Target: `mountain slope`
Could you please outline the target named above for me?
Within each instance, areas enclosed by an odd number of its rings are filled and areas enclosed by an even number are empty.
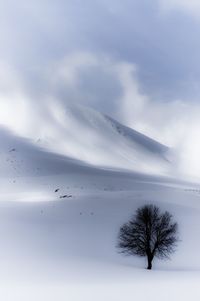
[[[60,105],[50,105],[46,113],[46,118],[42,115],[37,115],[37,122],[29,120],[30,124],[26,124],[20,128],[24,130],[16,132],[20,136],[30,138],[36,147],[41,147],[49,152],[49,151],[83,161],[96,166],[128,169],[130,170],[151,173],[167,173],[171,170],[170,157],[170,150],[163,145],[127,127],[122,125],[113,119],[98,112],[90,108],[78,105],[59,106]],[[32,124],[38,128],[33,130]]]
[[[131,129],[124,126],[112,119],[92,109],[85,107],[75,105],[77,106],[68,106],[60,110],[54,128],[57,132],[53,134],[48,133],[48,138],[46,140],[46,147],[56,152],[88,162],[95,165],[129,169],[144,172],[155,172],[166,171],[170,165],[167,161],[168,157],[169,149],[155,141]],[[45,148],[45,143],[41,143]]]

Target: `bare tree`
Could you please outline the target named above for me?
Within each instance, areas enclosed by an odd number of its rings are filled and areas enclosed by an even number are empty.
[[[137,255],[143,257],[147,257],[148,263],[147,269],[151,269],[154,257],[162,258],[169,258],[169,255],[174,252],[177,240],[178,242],[177,231],[178,225],[172,221],[172,215],[168,212],[161,213],[159,207],[152,205],[145,205],[144,207],[138,208],[135,215],[131,218],[129,222],[123,225],[120,229],[118,241],[118,246],[121,252],[130,255]]]

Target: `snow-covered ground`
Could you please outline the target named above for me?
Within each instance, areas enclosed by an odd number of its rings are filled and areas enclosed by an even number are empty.
[[[114,301],[130,299],[137,300],[199,300],[200,296],[199,284],[200,280],[200,239],[199,235],[200,223],[200,185],[176,179],[173,169],[173,155],[168,148],[118,123],[110,118],[92,110],[81,111],[80,108],[67,110],[71,126],[65,127],[65,117],[57,119],[59,125],[43,130],[30,133],[27,126],[27,133],[17,132],[18,136],[8,129],[1,128],[0,133],[0,272],[0,295],[2,300],[73,300],[99,300]],[[125,257],[118,253],[116,246],[118,232],[121,225],[128,220],[138,207],[147,203],[157,204],[161,209],[170,211],[178,223],[180,241],[175,254],[173,254],[170,261],[155,261],[153,271],[147,271],[145,259],[134,257]],[[72,157],[73,150],[77,150]]]

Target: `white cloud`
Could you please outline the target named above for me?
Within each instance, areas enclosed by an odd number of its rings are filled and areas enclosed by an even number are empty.
[[[200,14],[200,1],[198,0],[160,0],[161,6],[165,11],[178,10],[186,13],[191,14],[196,17],[198,17]]]

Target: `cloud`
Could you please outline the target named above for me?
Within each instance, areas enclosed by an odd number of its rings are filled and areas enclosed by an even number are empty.
[[[49,93],[49,89],[51,90],[51,94],[64,102],[79,102],[92,107],[100,111],[117,113],[119,99],[122,93],[122,88],[118,74],[117,67],[117,63],[110,58],[104,55],[96,55],[92,53],[84,52],[79,52],[66,56],[63,60],[56,62],[48,67],[44,75],[45,85],[47,89],[46,93]]]
[[[61,60],[72,53],[87,52],[97,55],[102,54],[117,60],[137,66],[138,70],[137,76],[142,92],[157,101],[163,100],[172,101],[178,98],[187,101],[194,100],[198,101],[200,94],[199,82],[200,78],[200,65],[199,61],[200,43],[198,38],[200,34],[200,26],[193,18],[179,9],[175,12],[170,9],[167,14],[161,13],[160,4],[169,8],[178,1],[166,1],[172,5],[167,6],[165,1],[131,0],[124,0],[123,4],[118,0],[85,0],[84,5],[78,0],[68,0],[48,1],[30,0],[28,5],[26,0],[0,0],[0,59],[18,70],[26,83],[32,90],[32,94],[42,89],[40,75],[41,69],[46,68],[54,62]],[[193,1],[182,1],[184,6]]]
[[[173,10],[180,11],[184,12],[188,14],[192,14],[194,17],[198,17],[200,14],[200,4],[199,0],[164,0],[160,0],[162,9],[169,12]]]

